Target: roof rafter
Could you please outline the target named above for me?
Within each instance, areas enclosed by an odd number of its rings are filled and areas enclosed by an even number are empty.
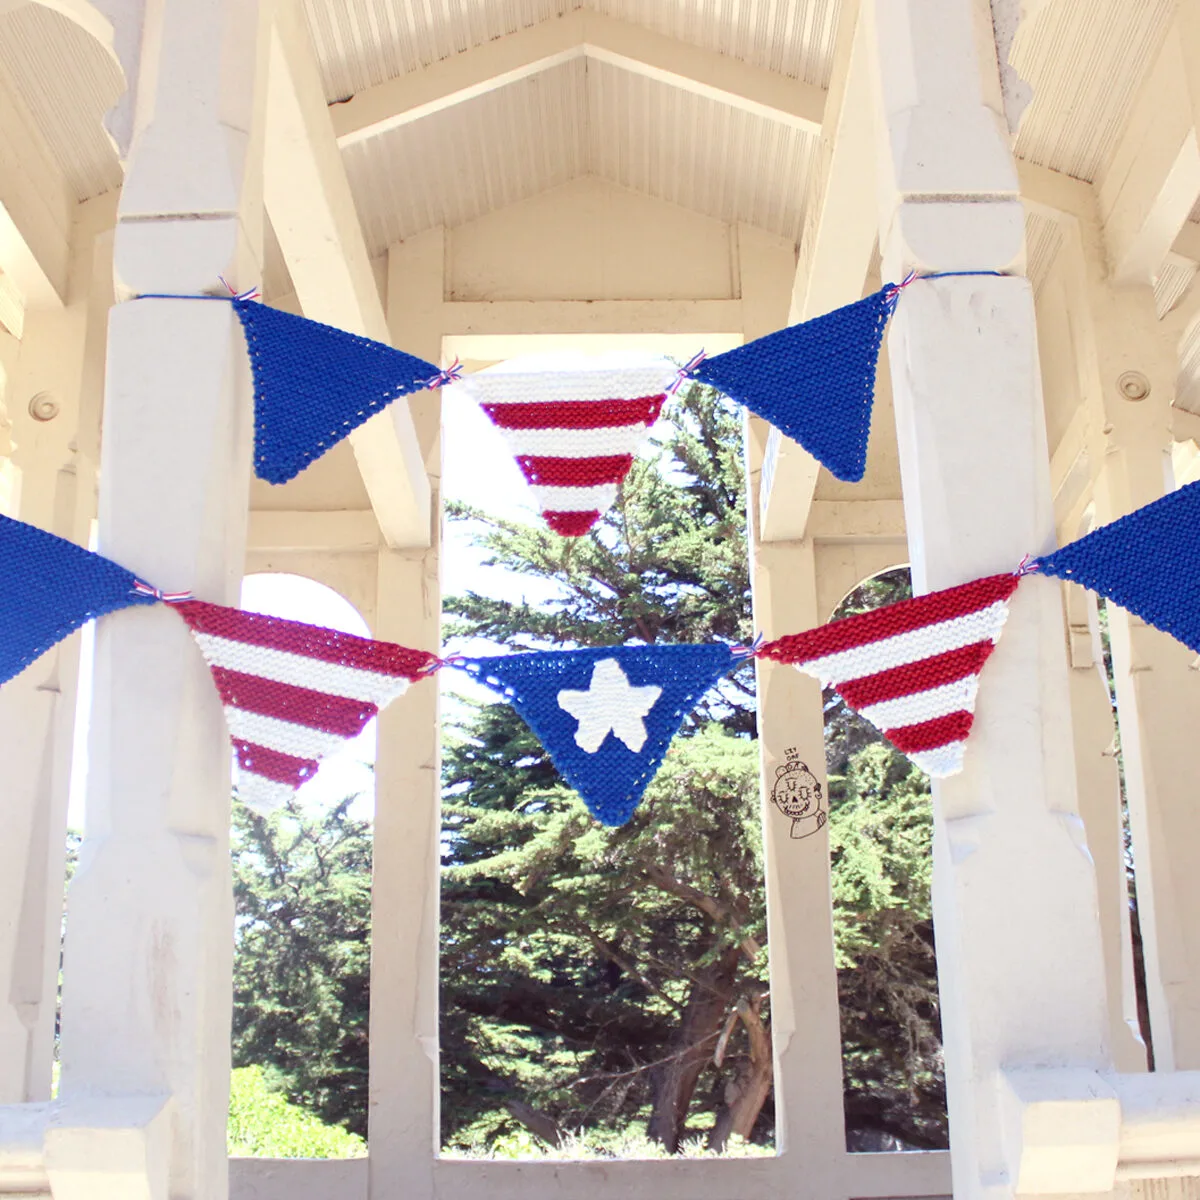
[[[1156,61],[1146,75],[1123,134],[1097,191],[1110,267],[1119,282],[1151,282],[1185,223],[1200,193],[1200,151],[1196,131],[1196,98],[1192,93],[1180,19],[1173,22]]]
[[[866,19],[855,2],[843,6],[834,70],[814,173],[811,181],[789,318],[792,323],[803,322],[860,299],[878,235],[878,205],[875,186],[875,142],[874,97],[870,84]],[[807,451],[772,426],[765,447],[760,500],[761,535],[764,541],[795,539],[805,536],[821,465]]]
[[[70,232],[76,204],[62,171],[40,133],[26,105],[4,80],[0,80],[0,267],[28,307],[58,307],[66,302],[70,253]]]
[[[390,344],[389,330],[348,183],[323,100],[315,55],[299,0],[278,5],[271,44],[264,171],[264,200],[305,316]],[[430,544],[430,486],[407,401],[400,399],[353,431],[348,437],[383,536],[393,548]]]
[[[812,133],[820,130],[826,93],[820,88],[589,10],[580,9],[495,40],[371,88],[330,109],[339,146],[344,147],[420,119],[583,55]]]

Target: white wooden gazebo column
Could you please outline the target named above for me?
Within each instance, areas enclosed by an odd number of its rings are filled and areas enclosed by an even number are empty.
[[[1135,867],[1155,1070],[1200,1070],[1200,943],[1192,919],[1200,903],[1200,883],[1190,852],[1200,834],[1194,739],[1200,716],[1200,678],[1195,669],[1196,653],[1112,603],[1107,608]],[[1158,320],[1150,286],[1119,286],[1100,276],[1104,266],[1091,259],[1088,298],[1093,337],[1085,365],[1085,376],[1107,435],[1104,466],[1096,487],[1096,523],[1106,523],[1156,500],[1173,488],[1170,423],[1178,363],[1176,326]]]
[[[828,812],[823,710],[820,683],[787,665],[756,660],[769,950],[777,1149],[797,1193],[834,1197],[844,1193],[845,1132],[838,983],[834,959],[828,825],[794,838],[792,821],[770,801],[778,769],[791,761],[802,760],[821,785],[824,811]],[[770,428],[761,418],[746,417],[749,534],[754,627],[771,637],[820,625],[813,539],[762,541],[761,496],[764,453]],[[786,323],[794,272],[790,248],[763,232],[739,227],[739,264],[745,341],[761,337]]]
[[[371,1197],[433,1197],[435,1160],[439,1145],[438,971],[440,868],[440,779],[439,679],[418,682],[380,715],[373,864],[371,996],[369,1161]],[[409,405],[430,486],[429,544],[379,551],[375,637],[434,652],[440,649],[441,607],[439,560],[441,533],[441,394],[427,390],[397,403]],[[441,357],[445,250],[440,227],[389,248],[387,321],[394,345],[436,363]]]
[[[46,1167],[55,1197],[220,1199],[228,1193],[225,1130],[229,1081],[233,913],[228,844],[231,786],[228,735],[212,680],[182,621],[164,606],[118,613],[99,622],[90,727],[86,838],[70,897],[64,985],[61,1110],[46,1139]],[[147,298],[118,304],[110,316],[99,513],[99,550],[161,588],[193,590],[201,599],[236,605],[243,564],[253,423],[249,367],[237,317],[228,303]],[[261,231],[261,39],[257,0],[163,0],[143,43],[137,120],[115,237],[114,265],[119,297],[146,292],[195,293],[219,289],[218,274],[241,283],[257,280]]]
[[[1108,1191],[1113,1163],[1095,1160],[1118,1118],[1114,1101],[1101,1101],[1096,1071],[1107,1067],[1105,984],[1094,872],[1078,815],[1062,611],[1058,585],[1035,577],[1016,594],[998,650],[986,668],[964,773],[935,786],[934,903],[955,1200],[1002,1200],[1020,1193]],[[1053,546],[1054,524],[1031,287],[1023,277],[969,276],[914,283],[901,298],[888,338],[908,534],[916,591],[932,591],[1015,568],[1023,555]],[[1021,263],[1024,221],[1016,174],[999,111],[994,59],[980,65],[971,0],[890,0],[876,6],[876,66],[882,103],[881,234],[885,277],[934,272],[1009,270]]]

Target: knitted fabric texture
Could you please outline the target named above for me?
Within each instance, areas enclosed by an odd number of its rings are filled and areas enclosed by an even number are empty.
[[[252,301],[237,299],[232,304],[242,323],[253,372],[255,399],[255,469],[258,477],[274,484],[283,484],[397,398],[423,389],[439,373],[435,365],[380,343]]]
[[[493,371],[465,377],[460,383],[475,398],[501,432],[534,493],[549,528],[564,536],[579,536],[587,532],[615,501],[618,487],[630,469],[634,453],[661,411],[667,388],[678,372],[672,363],[662,360],[650,366],[529,373]]]
[[[197,601],[188,601],[171,605],[187,623],[209,667],[222,701],[239,767],[237,789],[240,800],[263,814],[283,805],[300,785],[315,775],[320,762],[355,737],[374,716],[437,660],[428,653],[314,626]]]
[[[549,754],[560,774],[579,794],[592,814],[607,825],[620,825],[629,819],[665,756],[670,743],[699,698],[740,661],[726,645],[618,647],[569,651],[538,651],[506,656],[463,660],[461,667],[510,700]]]
[[[1191,483],[1133,512],[1038,560],[1033,566],[1038,572],[1079,583],[1102,595],[1200,653],[1200,500],[1200,483]]]
[[[95,617],[132,605],[156,603],[155,598],[134,592],[135,576],[112,561],[26,523],[0,516],[0,658],[0,683],[6,682],[76,629]]]
[[[980,673],[994,649],[1007,616],[1009,600],[1021,580],[1014,574],[992,576],[837,621],[762,645],[758,655],[794,665],[839,692],[846,704],[883,732],[890,742],[931,776],[946,777],[962,770],[966,739],[972,726]]]
[[[792,438],[840,480],[857,482],[865,472],[877,363],[883,335],[899,294],[890,286],[858,302],[809,321],[777,331],[731,351],[702,361],[691,376],[721,390]]]

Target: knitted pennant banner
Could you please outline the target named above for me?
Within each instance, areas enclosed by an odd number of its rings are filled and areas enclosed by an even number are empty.
[[[838,691],[847,705],[881,730],[890,742],[934,778],[957,774],[962,768],[966,740],[972,725],[980,672],[995,647],[1008,612],[1008,602],[1021,580],[1017,573],[989,577],[840,620],[762,645],[757,654],[792,665]]]
[[[239,297],[231,300],[243,326],[253,372],[255,399],[255,469],[258,477],[277,485],[288,481],[351,432],[399,397],[448,381],[435,365],[370,339]]]
[[[1200,494],[1200,482],[1187,485],[1131,513],[1036,561],[1032,570],[1078,583],[1108,598],[1200,654]]]
[[[692,377],[719,389],[799,443],[841,481],[861,481],[865,472],[878,355],[887,323],[896,303],[899,287],[890,285],[865,299],[812,320],[777,331],[724,354],[705,359],[691,371]]]
[[[438,661],[432,654],[293,621],[190,600],[172,604],[188,625],[210,669],[222,701],[238,764],[237,795],[250,807],[264,814],[284,804],[302,783],[316,775],[320,762],[359,734],[370,719]]]
[[[602,648],[570,651],[541,651],[465,660],[459,666],[510,700],[543,745],[563,778],[578,792],[593,815],[607,825],[621,825],[629,819],[666,754],[669,744],[700,697],[738,663],[738,656],[725,644]]]
[[[155,603],[155,597],[135,590],[137,577],[110,560],[31,525],[0,515],[0,683],[8,681],[65,637],[91,619],[131,605]]]
[[[534,493],[550,528],[563,536],[579,536],[587,532],[616,499],[618,486],[629,472],[634,453],[659,415],[668,388],[680,372],[672,363],[662,360],[648,366],[525,373],[494,371],[465,376],[461,381],[501,432]]]

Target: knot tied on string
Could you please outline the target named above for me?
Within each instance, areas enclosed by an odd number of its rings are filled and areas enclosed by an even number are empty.
[[[690,358],[687,363],[680,367],[674,379],[666,388],[666,395],[675,395],[686,381],[690,379],[707,357],[706,352],[702,349]]]
[[[730,648],[731,654],[738,659],[758,658],[760,650],[764,643],[765,636],[761,631],[749,645],[735,645]]]
[[[1040,560],[1036,557],[1027,553],[1021,560],[1013,574],[1018,578],[1023,578],[1028,575],[1038,573],[1040,568]]]
[[[447,368],[441,370],[433,376],[420,382],[423,389],[434,390],[458,381],[462,378],[464,367],[457,356],[453,363]]]
[[[194,599],[193,593],[189,591],[165,592],[139,579],[135,579],[133,583],[133,591],[139,595],[169,604],[183,603]]]

